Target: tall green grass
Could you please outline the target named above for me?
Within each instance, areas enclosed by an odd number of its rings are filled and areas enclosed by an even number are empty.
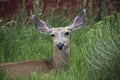
[[[85,60],[88,72],[89,80],[118,80],[120,79],[119,74],[120,76],[120,57],[119,59],[120,55],[120,25],[119,27],[120,22],[119,17],[120,19],[120,14],[116,14],[116,15],[110,17],[106,17],[103,21],[96,23],[93,28],[90,28],[88,32],[83,36],[85,36],[84,41],[84,46]]]
[[[93,25],[94,21],[89,23],[88,24],[89,27],[80,29],[76,31],[71,34],[70,53],[70,60],[68,64],[67,68],[64,69],[57,73],[54,70],[50,73],[42,75],[38,74],[34,72],[30,77],[29,80],[118,80],[120,79],[119,75],[120,75],[120,48],[120,22],[119,17],[120,19],[120,14],[115,14],[117,15],[107,17],[103,20]],[[28,25],[24,22],[17,21],[16,24],[14,24],[12,28],[6,29],[6,31],[3,31],[1,26],[0,31],[0,63],[13,62],[18,62],[28,60],[38,60],[47,59],[52,56],[53,49],[52,38],[48,35],[42,34],[37,31],[34,27],[34,25]],[[71,20],[64,18],[66,17],[61,17],[57,16],[52,19],[53,20],[51,23],[51,19],[46,19],[45,21],[51,25],[56,27],[57,26],[63,26],[67,25],[70,21]],[[0,73],[0,79],[3,80],[7,80],[4,74]],[[20,78],[17,80],[24,80],[24,78]]]

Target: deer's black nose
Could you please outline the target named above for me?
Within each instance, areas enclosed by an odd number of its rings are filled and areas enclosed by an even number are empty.
[[[58,49],[62,50],[64,48],[64,44],[60,42],[57,44]]]

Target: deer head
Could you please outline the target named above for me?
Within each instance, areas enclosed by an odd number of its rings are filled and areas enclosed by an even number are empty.
[[[66,50],[69,46],[69,36],[71,32],[82,27],[84,25],[86,18],[86,11],[84,8],[83,11],[77,16],[75,18],[71,23],[71,24],[65,27],[53,28],[48,27],[46,23],[42,20],[37,19],[33,14],[32,18],[34,22],[35,24],[35,25],[39,32],[47,34],[49,34],[53,37],[53,41],[55,48],[56,48],[60,51],[62,51]]]

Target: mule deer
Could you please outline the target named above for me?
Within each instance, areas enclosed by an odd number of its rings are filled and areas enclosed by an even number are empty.
[[[79,14],[81,15],[76,16],[75,18],[69,26],[57,28],[49,28],[44,21],[38,19],[34,16],[32,16],[33,21],[35,24],[35,25],[39,32],[47,34],[50,34],[51,35],[53,39],[54,49],[53,54],[51,58],[47,60],[41,60],[39,61],[33,60],[21,62],[17,62],[9,63],[0,64],[0,69],[5,70],[8,75],[16,77],[17,76],[26,76],[30,74],[32,72],[36,71],[36,70],[41,73],[45,73],[51,71],[52,69],[59,70],[64,66],[66,65],[69,57],[69,42],[70,44],[69,36],[70,32],[72,32],[74,30],[81,28],[85,22],[86,18],[86,12],[84,8],[83,11]]]

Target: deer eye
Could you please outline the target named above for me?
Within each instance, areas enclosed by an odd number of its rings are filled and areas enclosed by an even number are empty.
[[[55,37],[55,35],[53,34],[50,35],[53,37]]]
[[[69,36],[69,32],[65,32],[66,37],[68,34]]]

